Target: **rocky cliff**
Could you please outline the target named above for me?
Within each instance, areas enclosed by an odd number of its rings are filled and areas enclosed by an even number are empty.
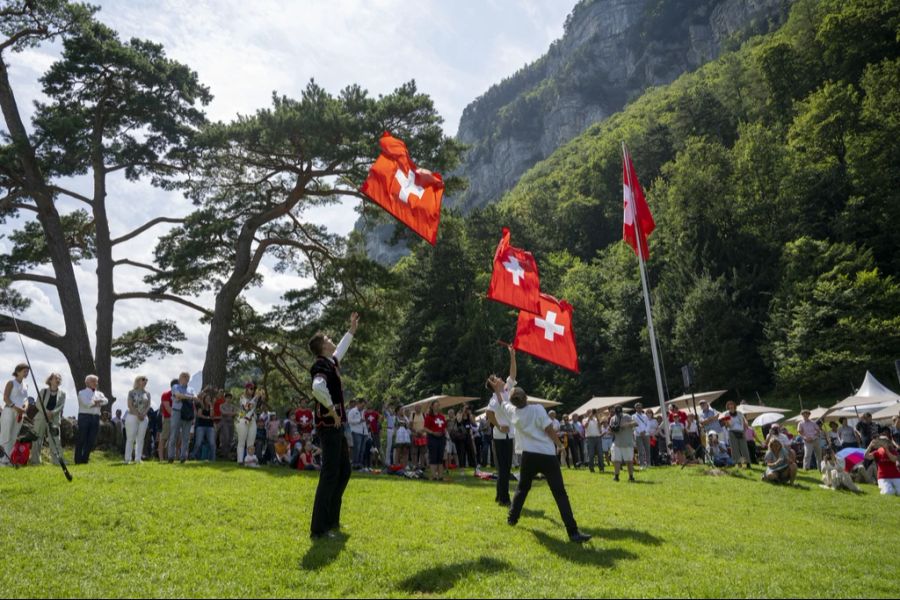
[[[717,57],[730,43],[735,45],[752,34],[767,32],[783,22],[792,0],[581,0],[567,19],[563,37],[552,44],[546,55],[490,89],[464,109],[456,137],[470,147],[456,173],[469,181],[465,193],[445,199],[446,205],[467,212],[496,201],[515,184],[525,171],[593,124],[618,111],[649,87],[665,84]],[[384,263],[395,262],[405,248],[389,244],[393,226],[381,226],[367,234],[367,248],[371,257]]]

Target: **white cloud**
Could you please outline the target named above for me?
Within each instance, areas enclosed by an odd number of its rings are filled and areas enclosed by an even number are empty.
[[[575,1],[551,2],[509,0],[412,3],[400,0],[308,0],[303,2],[253,1],[138,0],[127,2],[104,1],[98,18],[118,31],[123,39],[139,37],[162,43],[170,57],[190,65],[215,96],[207,111],[211,119],[226,120],[270,105],[272,91],[297,97],[311,78],[331,92],[357,82],[374,95],[388,93],[409,79],[416,79],[420,90],[431,95],[450,135],[455,133],[463,108],[495,83],[542,55],[553,40],[561,35],[563,22]],[[195,372],[202,368],[208,331],[191,309],[178,305],[126,300],[116,305],[116,334],[160,318],[175,319],[187,335],[182,356],[150,361],[139,370],[149,376],[155,399],[180,370]],[[182,216],[193,208],[183,197],[119,178],[110,179],[108,207],[113,238],[127,233],[148,219],[161,214]],[[23,119],[30,120],[33,101],[41,98],[38,78],[58,56],[62,47],[57,43],[6,57]],[[55,290],[39,284],[23,283],[16,287],[34,301],[24,317],[61,332],[63,323]],[[301,277],[275,273],[269,261],[263,263],[264,286],[247,290],[248,301],[260,311],[273,306],[285,291],[309,283]],[[358,200],[348,198],[335,205],[309,210],[308,219],[346,235],[355,223]],[[26,340],[37,375],[43,379],[49,371],[63,371],[70,396],[76,390],[60,353]],[[151,263],[155,240],[172,226],[162,225],[116,248],[115,257]],[[97,290],[93,263],[87,262],[76,267],[88,330],[94,331]],[[14,334],[0,342],[0,375],[23,357]],[[146,289],[141,269],[119,268],[115,285],[118,291]],[[113,367],[113,388],[117,396],[124,397],[136,373]],[[90,192],[90,181],[85,176],[65,183],[83,194]],[[58,209],[64,212],[85,207],[79,201],[61,199]],[[0,236],[21,224],[13,220],[0,228]],[[209,307],[213,299],[208,293],[195,301]],[[0,237],[0,253],[10,245]]]

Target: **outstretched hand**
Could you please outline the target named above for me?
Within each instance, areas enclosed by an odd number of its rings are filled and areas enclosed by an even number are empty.
[[[359,312],[353,312],[350,317],[350,326],[349,330],[351,334],[355,334],[357,330],[359,321]]]

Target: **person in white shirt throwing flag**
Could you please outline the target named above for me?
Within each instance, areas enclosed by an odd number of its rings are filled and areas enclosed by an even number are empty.
[[[543,406],[535,404],[528,405],[526,392],[512,381],[508,390],[503,380],[493,375],[488,380],[488,385],[502,402],[498,408],[513,425],[517,444],[522,453],[518,485],[508,515],[508,523],[513,526],[517,524],[534,478],[539,473],[544,476],[553,495],[571,542],[582,543],[591,539],[590,535],[579,532],[564,484],[560,465],[556,457],[557,451],[561,444],[551,420]]]

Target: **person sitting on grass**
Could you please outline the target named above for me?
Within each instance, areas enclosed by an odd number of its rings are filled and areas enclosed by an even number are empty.
[[[582,543],[591,539],[590,535],[582,533],[578,528],[565,487],[557,454],[561,444],[551,420],[543,406],[536,404],[528,404],[526,391],[519,387],[514,387],[511,392],[507,390],[504,380],[492,374],[487,383],[489,387],[502,401],[498,407],[515,429],[515,438],[522,453],[518,484],[508,515],[508,524],[514,526],[518,523],[525,501],[532,485],[533,480],[538,473],[543,474],[556,502],[561,517],[571,541],[575,543]]]
[[[830,449],[826,449],[823,454],[823,459],[820,465],[820,469],[822,473],[822,482],[821,487],[833,490],[846,489],[858,493],[860,490],[853,481],[850,475],[838,466],[834,451]]]
[[[708,434],[707,454],[715,467],[730,467],[734,466],[733,460],[725,444],[719,440],[718,434],[714,431],[710,431]]]
[[[762,480],[774,483],[786,483],[793,484],[796,476],[797,470],[796,460],[792,460],[791,451],[787,448],[777,439],[772,439],[769,444],[769,450],[765,457],[767,468]]]
[[[315,458],[321,454],[321,450],[315,448],[311,442],[307,441],[304,446],[303,451],[300,453],[297,466],[298,470],[317,471],[321,468]]]
[[[290,446],[285,437],[285,435],[279,435],[274,444],[275,464],[280,465],[286,465],[290,464]]]
[[[254,444],[248,444],[246,451],[246,456],[243,463],[245,467],[251,467],[256,468],[260,466],[259,461],[256,455],[256,450]]]
[[[870,443],[865,452],[865,459],[874,461],[877,468],[877,482],[882,495],[893,495],[900,496],[900,469],[898,469],[898,462],[900,458],[897,447],[891,439],[889,427],[882,427],[879,431],[879,436]]]

